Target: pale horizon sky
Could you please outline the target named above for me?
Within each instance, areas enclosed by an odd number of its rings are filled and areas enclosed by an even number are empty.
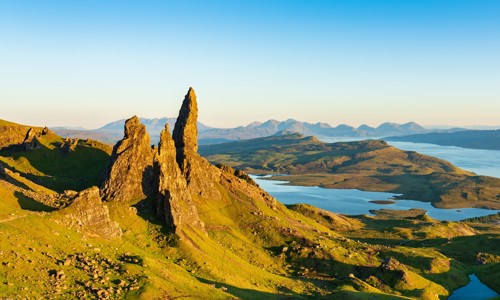
[[[313,123],[326,122],[333,126],[340,124],[376,126],[384,122],[404,123],[413,121],[425,126],[436,125],[464,126],[479,125],[500,126],[500,1],[490,0],[320,1],[32,1],[0,1],[0,119],[31,125],[98,127],[110,122],[136,115],[148,118],[176,117],[187,88],[192,86],[197,92],[201,123],[216,127],[233,127],[257,121],[294,119]]]

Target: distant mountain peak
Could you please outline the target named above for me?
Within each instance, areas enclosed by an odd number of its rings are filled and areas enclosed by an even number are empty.
[[[264,123],[257,121],[255,121],[247,125],[247,127],[256,127],[261,125]],[[244,126],[240,126],[238,127],[242,127]]]

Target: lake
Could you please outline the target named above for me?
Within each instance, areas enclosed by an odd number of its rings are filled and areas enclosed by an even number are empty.
[[[327,189],[316,187],[310,187],[287,185],[285,181],[266,180],[262,177],[251,176],[260,186],[284,204],[306,203],[332,212],[350,215],[365,214],[370,214],[369,210],[386,208],[390,209],[405,210],[413,208],[418,208],[426,210],[428,215],[433,219],[455,221],[492,214],[500,211],[473,208],[451,209],[441,209],[433,207],[430,203],[412,200],[396,200],[394,204],[380,204],[369,202],[376,200],[392,200],[397,194],[378,192],[370,192],[351,189]],[[458,147],[404,142],[390,142],[390,144],[402,150],[415,151],[440,158],[451,162],[461,168],[483,175],[500,177],[500,151],[490,150],[467,149]],[[361,140],[361,138],[321,138],[325,142],[330,142]]]
[[[454,209],[438,209],[428,203],[410,200],[395,200],[393,204],[378,204],[369,202],[375,200],[391,200],[396,194],[380,192],[368,192],[350,189],[327,189],[316,187],[309,187],[285,185],[286,181],[274,181],[263,179],[267,176],[251,176],[263,189],[285,204],[307,203],[332,212],[350,215],[363,214],[370,214],[368,210],[385,208],[392,209],[401,209],[420,208],[426,210],[428,215],[434,219],[454,221],[492,214],[499,211],[465,208],[460,210]],[[500,177],[500,151],[488,150],[467,149],[458,147],[404,142],[388,142],[394,146],[403,150],[414,151],[446,160],[461,168],[483,175]],[[487,299],[498,297],[497,293],[479,281],[475,275],[469,275],[470,283],[454,292],[448,299],[452,300]],[[324,139],[325,142],[348,141],[344,139]]]
[[[405,150],[414,151],[446,160],[463,169],[474,172],[479,175],[486,175],[500,178],[500,151],[496,150],[492,150],[470,149],[451,146],[442,146],[430,144],[403,142],[387,142],[390,144],[400,149]]]
[[[478,278],[474,274],[469,276],[470,281],[468,285],[465,286],[454,291],[448,300],[462,300],[483,299],[490,299],[500,296],[496,292],[480,282]]]
[[[441,209],[433,207],[430,203],[412,200],[394,200],[395,204],[378,204],[370,202],[376,200],[392,200],[397,194],[381,192],[371,192],[352,189],[329,189],[317,187],[312,187],[287,185],[287,181],[266,180],[266,176],[250,176],[266,191],[284,204],[290,204],[305,203],[336,213],[351,215],[356,215],[365,214],[372,215],[369,211],[373,209],[384,209],[407,210],[413,208],[418,208],[426,210],[428,215],[434,219],[454,221],[462,220],[467,218],[483,216],[500,212],[500,210],[490,210],[473,208],[451,209]]]

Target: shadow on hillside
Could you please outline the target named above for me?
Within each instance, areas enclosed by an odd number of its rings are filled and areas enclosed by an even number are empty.
[[[15,162],[9,164],[9,168],[26,178],[36,183],[61,193],[65,190],[82,190],[98,184],[102,170],[107,166],[109,159],[109,154],[102,150],[88,145],[83,142],[77,146],[73,152],[66,152],[59,148],[60,142],[54,142],[50,144],[56,148],[51,149],[44,145],[40,145],[41,148],[28,151],[24,150],[20,145],[16,145],[5,148],[0,151],[0,155],[12,158]],[[31,167],[44,174],[32,174],[25,170],[20,170],[25,164],[27,168]]]
[[[132,206],[137,209],[137,212],[138,216],[149,222],[153,224],[162,226],[163,229],[164,225],[162,221],[156,215],[156,213],[153,200],[149,199],[151,198],[147,198],[142,200],[141,200]]]
[[[277,293],[266,292],[250,289],[241,288],[228,284],[210,280],[204,278],[196,277],[200,282],[213,285],[214,287],[225,291],[225,292],[230,294],[241,299],[275,299],[279,300],[283,299],[312,299],[309,297],[302,296],[296,293],[285,287],[279,287]]]
[[[42,212],[40,211],[49,212],[56,210],[55,208],[46,205],[42,203],[32,199],[26,196],[19,192],[15,192],[14,194],[17,199],[18,199],[18,203],[23,210],[33,211]]]

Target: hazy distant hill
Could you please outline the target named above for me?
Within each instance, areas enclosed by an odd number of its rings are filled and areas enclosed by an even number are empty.
[[[466,148],[481,149],[496,150],[500,150],[500,130],[469,130],[467,131],[462,131],[447,133],[435,133],[419,134],[404,136],[390,137],[386,140],[395,141],[404,141],[418,143],[427,143],[448,146],[456,146]]]
[[[198,122],[199,138],[201,144],[207,144],[218,143],[237,140],[243,140],[270,136],[282,131],[291,132],[295,132],[309,136],[310,135],[322,137],[381,137],[406,135],[432,132],[437,130],[428,129],[423,127],[416,123],[412,122],[401,124],[385,122],[377,127],[371,127],[367,125],[362,125],[357,128],[343,124],[333,127],[326,123],[311,123],[303,122],[292,119],[283,121],[269,120],[263,123],[259,122],[254,122],[246,126],[241,126],[233,128],[216,128],[207,126]],[[78,130],[59,128],[55,128],[54,131],[59,134],[66,137],[72,137],[97,139],[109,143],[114,143],[121,138],[125,119],[116,121],[94,130]],[[170,128],[174,128],[175,118],[170,118],[152,119],[140,118],[141,122],[146,125],[147,129],[151,136],[151,142],[156,143],[159,139],[159,134],[162,129],[165,122],[169,122]]]
[[[279,179],[291,182],[296,185],[319,186],[326,188],[357,189],[372,191],[382,191],[403,194],[402,198],[430,202],[437,207],[446,208],[476,207],[481,208],[500,209],[500,178],[482,176],[463,170],[446,161],[412,151],[404,151],[389,145],[383,140],[370,140],[350,142],[325,143],[312,136],[307,137],[296,133],[295,134],[275,136],[213,145],[201,145],[198,151],[212,163],[219,163],[256,174],[280,174]]]

